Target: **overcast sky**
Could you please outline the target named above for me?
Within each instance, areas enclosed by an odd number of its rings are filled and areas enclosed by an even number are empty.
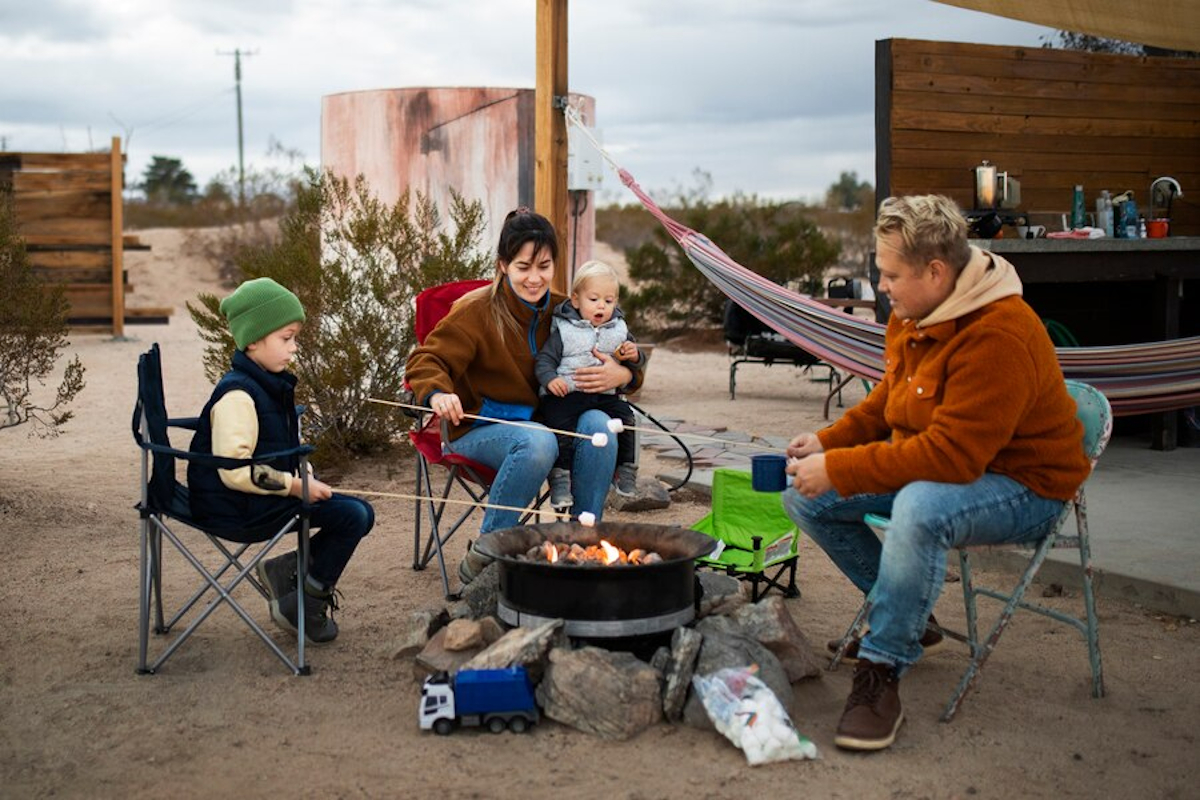
[[[535,3],[531,0],[109,0],[0,0],[0,145],[9,150],[72,152],[106,148],[113,134],[127,139],[128,180],[134,183],[153,154],[180,158],[201,184],[238,161],[233,56],[235,47],[255,53],[242,61],[246,166],[269,167],[269,141],[302,152],[307,163],[319,164],[320,102],[324,95],[363,89],[429,86],[533,87],[535,78]],[[1051,30],[923,0],[576,0],[569,5],[569,69],[571,90],[596,97],[598,127],[609,151],[651,192],[692,187],[696,168],[711,174],[716,196],[739,190],[779,199],[814,199],[846,169],[874,181],[874,41],[889,37],[1035,46]],[[630,200],[614,177],[606,176],[604,199]]]

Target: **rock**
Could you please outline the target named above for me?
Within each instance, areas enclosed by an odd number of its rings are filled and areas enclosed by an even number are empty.
[[[483,647],[485,643],[483,633],[479,621],[470,619],[457,619],[450,622],[446,629],[443,645],[447,651],[458,652],[474,648],[476,650]]]
[[[563,620],[553,620],[531,628],[516,628],[508,632],[469,661],[465,666],[472,669],[504,668],[518,665],[525,666],[532,682],[536,684],[544,672],[547,659],[552,647],[566,643]]]
[[[498,596],[498,580],[499,568],[496,563],[490,563],[468,584],[461,590],[461,599],[470,606],[470,616],[474,619],[479,619],[490,616],[498,616],[497,600]]]
[[[673,722],[680,719],[690,686],[695,664],[702,644],[702,635],[691,628],[681,627],[674,632],[671,643],[670,656],[665,673],[665,685],[663,691],[663,711],[667,720]]]
[[[446,610],[449,619],[469,619],[472,615],[470,604],[464,600],[459,599],[448,604]]]
[[[747,604],[738,609],[731,617],[749,635],[768,648],[779,659],[787,674],[789,681],[794,682],[805,678],[818,677],[823,673],[824,658],[819,660],[811,645],[792,617],[782,597],[774,595],[756,604]]]
[[[728,617],[717,616],[704,619],[696,625],[697,631],[704,635],[694,672],[701,675],[708,675],[720,669],[746,667],[755,664],[758,668],[756,674],[774,693],[784,707],[790,707],[793,695],[786,671],[772,652],[754,639],[744,633],[740,627]],[[697,696],[693,691],[684,705],[683,721],[690,726],[709,731],[714,728]]]
[[[638,512],[668,508],[671,503],[670,496],[665,487],[656,479],[652,477],[638,477],[636,493],[631,497],[623,497],[614,490],[610,490],[606,503],[608,508],[615,511]]]
[[[654,669],[630,653],[610,651],[593,647],[577,649],[556,648],[551,652],[545,676],[535,692],[546,716],[578,730],[608,739],[624,740],[632,737],[661,720],[662,710],[659,681]]]
[[[446,650],[445,641],[448,628],[443,628],[432,636],[414,662],[414,674],[417,680],[421,680],[426,676],[437,672],[444,671],[452,674],[466,663],[479,652],[479,648],[475,648],[459,651]]]
[[[414,656],[422,650],[429,640],[432,632],[436,632],[435,626],[438,621],[438,615],[431,611],[419,611],[410,614],[400,633],[389,650],[390,657],[394,659],[407,658]]]
[[[748,602],[745,584],[737,578],[721,573],[708,570],[699,570],[697,574],[699,578],[702,593],[699,614],[701,618],[716,614],[729,614]]]
[[[494,617],[488,616],[479,621],[485,644],[489,645],[494,643],[498,640],[505,634],[507,629]]]
[[[671,655],[670,651],[666,646],[657,648],[650,660],[650,665],[661,678],[665,678]]]

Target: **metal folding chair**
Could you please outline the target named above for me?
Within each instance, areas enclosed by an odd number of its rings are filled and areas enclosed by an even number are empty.
[[[176,479],[176,460],[195,462],[216,468],[233,469],[285,457],[299,457],[304,499],[307,495],[307,456],[313,448],[305,446],[248,459],[235,459],[197,454],[171,447],[169,428],[196,430],[198,418],[168,418],[163,388],[160,350],[157,343],[138,359],[138,393],[132,420],[133,437],[141,450],[141,499],[137,506],[140,522],[139,656],[137,673],[154,674],[219,606],[226,603],[294,675],[310,674],[305,661],[304,614],[299,615],[295,659],[288,656],[232,595],[235,589],[245,581],[265,600],[267,592],[254,575],[255,567],[287,533],[296,532],[298,539],[297,591],[303,591],[308,555],[309,512],[307,502],[301,503],[300,510],[267,528],[236,532],[238,542],[226,538],[234,532],[211,529],[197,522],[190,511],[188,488]],[[164,608],[163,545],[165,538],[202,577],[204,582],[168,616]],[[171,527],[175,523],[198,532],[215,548],[220,564],[213,570],[184,541],[186,534]],[[148,662],[149,632],[166,636],[204,599],[209,598],[181,632],[164,647],[152,664]]]
[[[1084,487],[1080,486],[1073,500],[1065,505],[1050,533],[1040,541],[1018,544],[957,548],[966,613],[967,634],[940,627],[942,634],[969,645],[970,662],[940,718],[944,723],[952,720],[1017,609],[1031,611],[1072,626],[1083,634],[1087,647],[1092,678],[1092,697],[1104,696],[1104,690],[1093,582]],[[1085,615],[1082,619],[1024,599],[1024,595],[1051,549],[1071,548],[1078,549]],[[1093,467],[1105,448],[1112,431],[1112,409],[1103,393],[1088,384],[1067,380],[1067,388],[1077,405],[1077,417],[1084,425],[1083,449]],[[970,550],[1020,550],[1033,552],[1017,586],[1008,593],[976,585],[971,577]],[[980,595],[1005,602],[1000,615],[984,639],[978,636],[975,598]],[[829,669],[836,669],[853,639],[860,634],[873,603],[870,592],[832,658]],[[889,519],[869,513],[864,520],[879,536],[885,536]],[[1076,521],[1076,535],[1063,535],[1062,531],[1072,510]]]

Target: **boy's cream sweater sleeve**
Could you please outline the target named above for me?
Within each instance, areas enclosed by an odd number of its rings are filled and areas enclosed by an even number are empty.
[[[212,453],[217,456],[242,459],[253,457],[258,437],[258,420],[253,400],[247,392],[237,390],[227,392],[213,407],[210,416],[212,435]],[[231,490],[264,495],[289,495],[293,476],[289,474],[265,465],[254,465],[230,470],[218,469],[218,473],[224,485]]]

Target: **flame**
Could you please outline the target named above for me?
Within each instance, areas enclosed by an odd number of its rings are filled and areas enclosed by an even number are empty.
[[[547,541],[543,543],[543,549],[546,555],[546,558],[549,563],[555,563],[558,559],[557,550],[553,543]]]
[[[601,539],[599,545],[603,552],[604,563],[609,566],[620,559],[620,550],[605,540]]]

